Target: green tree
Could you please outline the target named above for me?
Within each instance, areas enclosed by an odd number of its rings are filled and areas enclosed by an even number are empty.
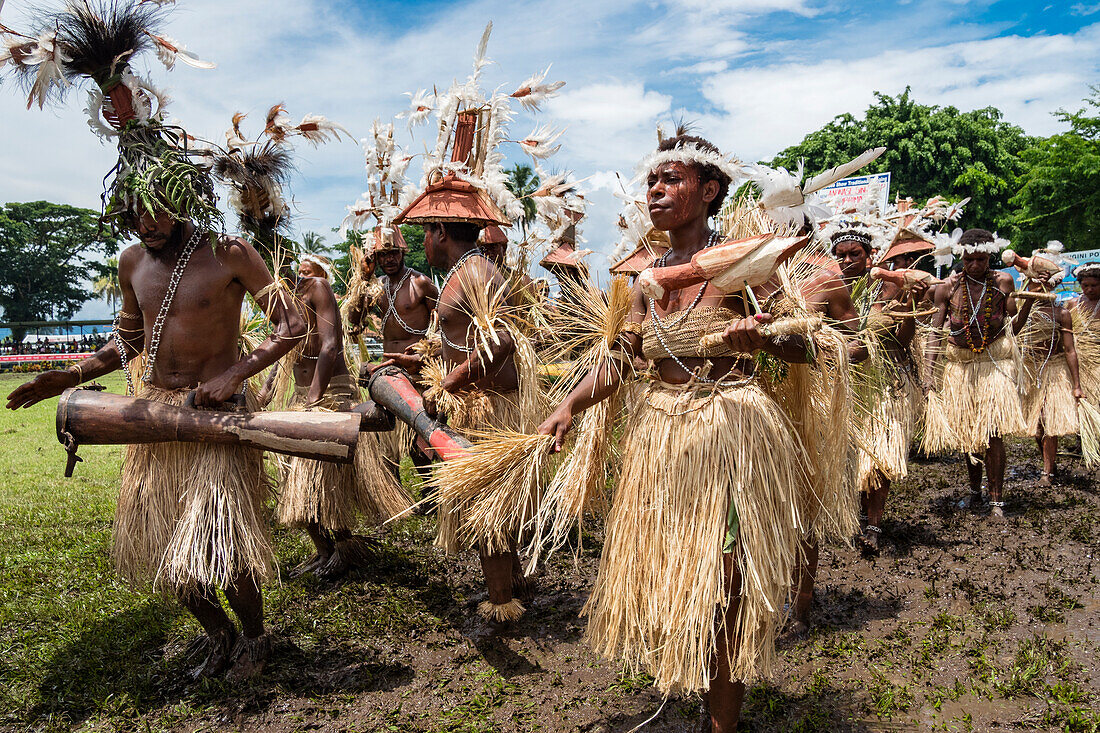
[[[118,254],[119,241],[100,232],[97,212],[66,205],[39,201],[24,203],[7,203],[0,211],[0,259],[4,264],[0,271],[0,306],[7,321],[27,321],[71,318],[78,308],[94,296],[84,283],[107,274],[108,268],[96,256]],[[13,329],[13,338],[22,340],[26,329]]]
[[[1093,88],[1092,94],[1085,101],[1086,107],[1073,112],[1060,110],[1053,114],[1071,127],[1070,131],[1039,140],[1021,154],[1028,167],[1011,202],[1016,208],[1012,221],[1011,235],[1015,246],[1025,250],[1043,246],[1051,239],[1062,240],[1068,250],[1092,249],[1098,246],[1096,236],[1100,229],[1100,88]]]
[[[309,254],[324,255],[332,249],[325,244],[325,237],[317,232],[309,231],[302,233],[302,240],[298,252],[305,254]]]
[[[92,287],[92,291],[95,296],[105,300],[114,312],[121,301],[122,294],[118,276],[118,257],[109,257],[106,263],[106,272],[94,280]]]
[[[349,229],[344,241],[338,243],[330,249],[335,255],[333,260],[334,278],[334,291],[341,297],[346,291],[346,284],[350,277],[351,262],[350,251],[351,245],[363,248],[364,234]],[[408,267],[423,273],[439,281],[446,273],[430,266],[427,262],[423,243],[424,237],[422,227],[414,225],[401,225],[401,231],[408,247],[405,260]]]
[[[514,196],[521,199],[524,213],[519,222],[521,226],[522,236],[526,240],[528,227],[535,221],[537,210],[535,203],[531,196],[539,187],[540,181],[530,164],[516,163],[512,168],[504,171],[509,175],[505,185]]]
[[[441,281],[447,272],[436,269],[428,264],[424,247],[424,236],[422,227],[413,225],[401,225],[402,234],[408,246],[405,262],[408,267],[418,271],[437,281]]]
[[[892,176],[892,195],[908,196],[920,203],[933,195],[941,195],[957,200],[967,196],[973,198],[964,215],[965,226],[995,229],[1008,226],[1014,213],[1010,199],[1018,188],[1017,181],[1028,168],[1020,154],[1035,142],[1019,127],[1003,121],[1002,112],[992,107],[965,112],[956,108],[922,105],[913,100],[907,87],[903,93],[895,97],[876,92],[876,102],[867,109],[864,121],[850,114],[840,115],[822,128],[806,136],[800,144],[782,151],[771,164],[793,167],[799,159],[805,159],[808,172],[815,173],[845,162],[871,147],[886,146],[886,153],[860,173],[891,171]]]

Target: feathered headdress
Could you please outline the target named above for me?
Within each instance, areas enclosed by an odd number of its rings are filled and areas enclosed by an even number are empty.
[[[283,193],[294,171],[290,144],[293,138],[301,137],[316,145],[329,139],[338,139],[341,132],[350,136],[344,128],[318,115],[307,115],[299,125],[292,124],[283,104],[276,104],[268,110],[264,128],[253,142],[242,133],[241,124],[246,117],[243,113],[233,114],[231,127],[225,132],[226,148],[213,154],[213,171],[229,188],[228,204],[238,215],[240,228],[260,251],[272,261],[279,236],[288,228],[291,210]]]
[[[399,227],[394,222],[412,191],[406,179],[406,172],[413,157],[407,151],[396,144],[394,137],[394,127],[392,123],[384,124],[376,118],[371,127],[371,135],[361,141],[364,151],[367,176],[367,189],[355,203],[348,207],[348,213],[341,226],[340,235],[346,238],[348,230],[362,232],[370,227],[373,221],[373,230],[368,235],[366,245],[369,251],[379,251],[396,248],[401,250],[408,249]]]
[[[1072,272],[1075,279],[1079,280],[1083,277],[1095,277],[1100,278],[1100,262],[1094,261],[1089,261],[1080,264],[1073,268]]]
[[[486,225],[507,225],[524,215],[523,203],[508,187],[508,179],[503,168],[504,156],[499,147],[505,142],[514,142],[532,158],[537,172],[545,176],[538,163],[557,152],[562,132],[539,124],[529,135],[517,140],[509,139],[507,129],[514,116],[512,102],[517,99],[526,110],[537,111],[542,102],[556,94],[563,82],[545,83],[546,72],[534,75],[509,94],[497,92],[487,95],[480,88],[481,71],[489,62],[486,56],[487,45],[492,26],[490,22],[486,27],[475,54],[473,71],[464,82],[456,82],[444,93],[420,91],[411,95],[412,105],[405,115],[411,125],[424,122],[434,115],[437,127],[436,146],[426,155],[420,193],[394,221],[416,223],[462,221]]]
[[[0,25],[3,46],[0,55],[0,66],[17,78],[27,91],[27,107],[62,101],[69,91],[88,79],[92,81],[87,108],[90,128],[104,139],[117,139],[120,157],[107,178],[103,200],[103,220],[117,230],[117,218],[136,212],[169,212],[176,220],[192,220],[201,230],[220,230],[221,218],[205,152],[183,129],[162,123],[167,97],[149,82],[136,76],[132,70],[135,58],[152,50],[169,70],[178,61],[197,68],[212,69],[214,64],[203,61],[161,31],[165,16],[162,3],[155,0],[70,0],[61,11],[40,15],[31,33],[22,34]]]
[[[773,169],[759,163],[746,168],[747,175],[759,191],[758,205],[780,226],[801,226],[804,222],[829,218],[834,213],[826,206],[812,198],[807,197],[848,176],[872,162],[885,152],[885,146],[866,151],[853,160],[803,181],[804,164],[801,160],[794,172],[789,172],[783,167]]]

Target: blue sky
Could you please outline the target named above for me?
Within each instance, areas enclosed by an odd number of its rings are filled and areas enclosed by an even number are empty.
[[[326,2],[311,0],[181,0],[167,32],[220,67],[211,73],[180,67],[169,74],[157,65],[150,74],[175,99],[170,111],[194,133],[219,141],[234,110],[251,113],[244,126],[254,131],[271,103],[286,102],[292,116],[322,113],[363,137],[375,116],[387,120],[404,107],[405,93],[467,75],[472,53],[486,21],[494,21],[485,86],[512,85],[552,63],[551,77],[567,81],[561,95],[536,116],[519,114],[511,129],[521,135],[541,121],[567,127],[561,151],[549,164],[586,179],[591,212],[581,231],[601,268],[615,244],[618,206],[609,193],[616,170],[626,174],[654,145],[656,124],[692,119],[700,133],[746,160],[766,159],[843,112],[862,113],[878,91],[896,95],[908,84],[918,101],[970,109],[994,105],[1031,134],[1050,134],[1060,129],[1050,113],[1060,107],[1076,107],[1100,76],[1100,2],[843,2],[836,0],[537,0],[533,2]],[[113,154],[87,131],[78,94],[61,111],[27,111],[15,89],[0,86],[0,200],[46,199],[97,207],[101,177],[113,161]],[[308,145],[297,148],[299,176],[292,186],[300,229],[328,232],[363,189],[362,156],[356,144],[345,142],[312,149]],[[2,20],[18,29],[29,5],[26,0],[6,0]],[[403,141],[421,150],[423,132]]]

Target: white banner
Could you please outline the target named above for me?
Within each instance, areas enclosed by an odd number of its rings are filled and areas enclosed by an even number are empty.
[[[849,178],[840,180],[817,193],[825,203],[837,213],[854,209],[873,195],[878,199],[879,212],[884,211],[889,200],[891,179],[890,172]]]

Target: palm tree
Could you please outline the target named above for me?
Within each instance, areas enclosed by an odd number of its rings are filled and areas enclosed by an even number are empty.
[[[300,252],[319,255],[328,252],[331,248],[325,244],[325,237],[317,232],[308,231],[302,233],[302,239],[300,248]]]
[[[114,313],[117,304],[121,302],[122,293],[118,278],[118,257],[112,257],[107,259],[107,272],[93,282],[93,292],[96,296],[105,300]]]
[[[520,222],[523,238],[526,239],[528,226],[535,221],[537,213],[535,203],[531,196],[539,188],[540,180],[530,165],[517,162],[512,168],[507,170],[508,178],[506,185],[510,192],[521,200],[524,212]]]

